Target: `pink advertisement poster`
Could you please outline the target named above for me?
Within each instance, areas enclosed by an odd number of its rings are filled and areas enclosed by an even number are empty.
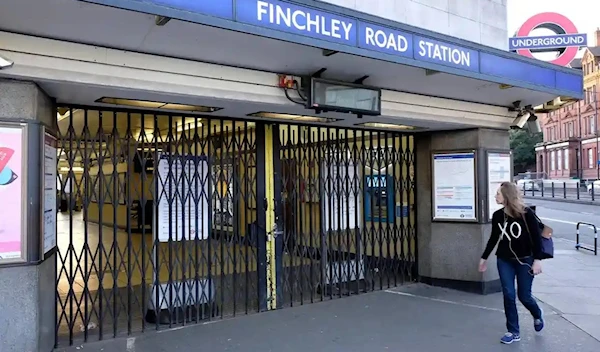
[[[6,260],[17,259],[21,258],[21,249],[22,213],[23,179],[21,174],[22,170],[22,144],[23,132],[21,128],[16,128],[0,127],[0,259]]]

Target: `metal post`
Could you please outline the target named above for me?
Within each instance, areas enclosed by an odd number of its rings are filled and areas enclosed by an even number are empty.
[[[577,162],[577,174],[580,181],[583,177],[582,157],[583,157],[581,152],[582,148],[582,141],[583,137],[582,133],[581,108],[581,104],[582,103],[578,102],[578,111],[579,129],[579,133],[578,137],[579,143],[579,147],[576,152]]]
[[[594,224],[582,222],[578,222],[576,226],[576,244],[575,246],[576,250],[583,249],[594,253],[594,255],[597,255],[598,249],[597,251],[598,243],[598,233],[597,228]],[[580,242],[580,225],[584,225],[594,230],[594,246],[595,247],[591,248],[590,247],[581,243]]]
[[[596,157],[595,157],[597,173],[597,179],[600,180],[600,163],[598,162],[599,150],[599,144],[600,146],[599,140],[598,115],[598,102],[596,88],[597,87],[593,86],[594,99],[595,107],[594,109],[595,113],[595,126],[596,148]]]
[[[276,309],[277,305],[276,274],[276,253],[275,242],[277,235],[275,212],[275,197],[273,176],[275,171],[274,169],[273,148],[273,125],[264,125],[265,133],[265,166],[265,198],[267,199],[266,210],[266,218],[265,227],[267,234],[267,248],[266,252],[267,258],[267,309],[270,310]]]

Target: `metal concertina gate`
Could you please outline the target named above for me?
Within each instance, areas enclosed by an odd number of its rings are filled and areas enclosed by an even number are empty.
[[[58,172],[59,194],[57,276],[57,340],[59,345],[106,338],[309,303],[393,287],[416,279],[416,225],[414,161],[414,137],[408,134],[216,118],[183,114],[75,106],[60,107]]]

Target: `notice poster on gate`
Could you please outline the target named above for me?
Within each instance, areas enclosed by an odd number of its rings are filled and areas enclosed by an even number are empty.
[[[358,171],[354,162],[332,158],[331,162],[324,162],[322,166],[322,174],[323,189],[325,193],[322,202],[324,231],[334,230],[335,231],[357,228],[362,220],[362,213],[357,211],[357,198],[360,203],[361,196],[359,183],[360,177],[356,177]]]
[[[496,203],[495,198],[496,193],[502,182],[511,182],[511,156],[510,152],[496,153],[498,152],[489,152],[487,159],[488,181],[488,217],[491,221],[494,212],[503,206]]]
[[[19,261],[24,259],[22,236],[24,231],[23,220],[24,213],[25,183],[26,178],[23,174],[24,156],[23,142],[24,138],[24,131],[22,127],[6,127],[0,126],[0,262],[9,261]]]
[[[206,157],[182,155],[159,154],[156,176],[157,192],[157,217],[158,221],[157,234],[159,241],[166,242],[170,239],[174,241],[180,241],[184,238],[188,240],[193,240],[197,237],[201,240],[209,237],[209,206],[208,199],[209,195],[208,182],[209,165]]]
[[[433,220],[446,220],[473,221],[477,219],[476,214],[476,191],[475,168],[475,152],[470,152],[466,153],[457,153],[433,154],[433,191],[434,197],[433,201],[434,205]]]

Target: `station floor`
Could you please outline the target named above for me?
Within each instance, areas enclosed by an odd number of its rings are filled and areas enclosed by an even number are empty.
[[[155,267],[159,268],[159,280],[161,284],[182,279],[185,271],[188,279],[195,277],[196,267],[200,278],[208,277],[208,264],[210,260],[214,289],[214,298],[220,309],[219,316],[224,317],[257,311],[257,270],[256,249],[246,245],[217,240],[203,241],[197,247],[191,245],[182,253],[183,246],[175,243],[171,247],[171,261],[167,244],[161,244],[158,262],[154,260],[152,234],[145,235],[145,249],[142,245],[142,234],[131,235],[131,246],[128,247],[129,235],[124,231],[83,221],[82,213],[74,213],[72,220],[68,213],[59,213],[57,238],[59,257],[57,265],[58,317],[59,340],[68,338],[71,330],[74,340],[83,337],[85,321],[89,328],[89,336],[98,335],[98,324],[101,320],[105,336],[126,334],[129,324],[132,331],[141,331],[146,307],[152,296]],[[319,263],[306,258],[284,254],[283,267],[300,267],[306,270],[319,270]],[[154,328],[154,324],[148,324],[150,329]]]

